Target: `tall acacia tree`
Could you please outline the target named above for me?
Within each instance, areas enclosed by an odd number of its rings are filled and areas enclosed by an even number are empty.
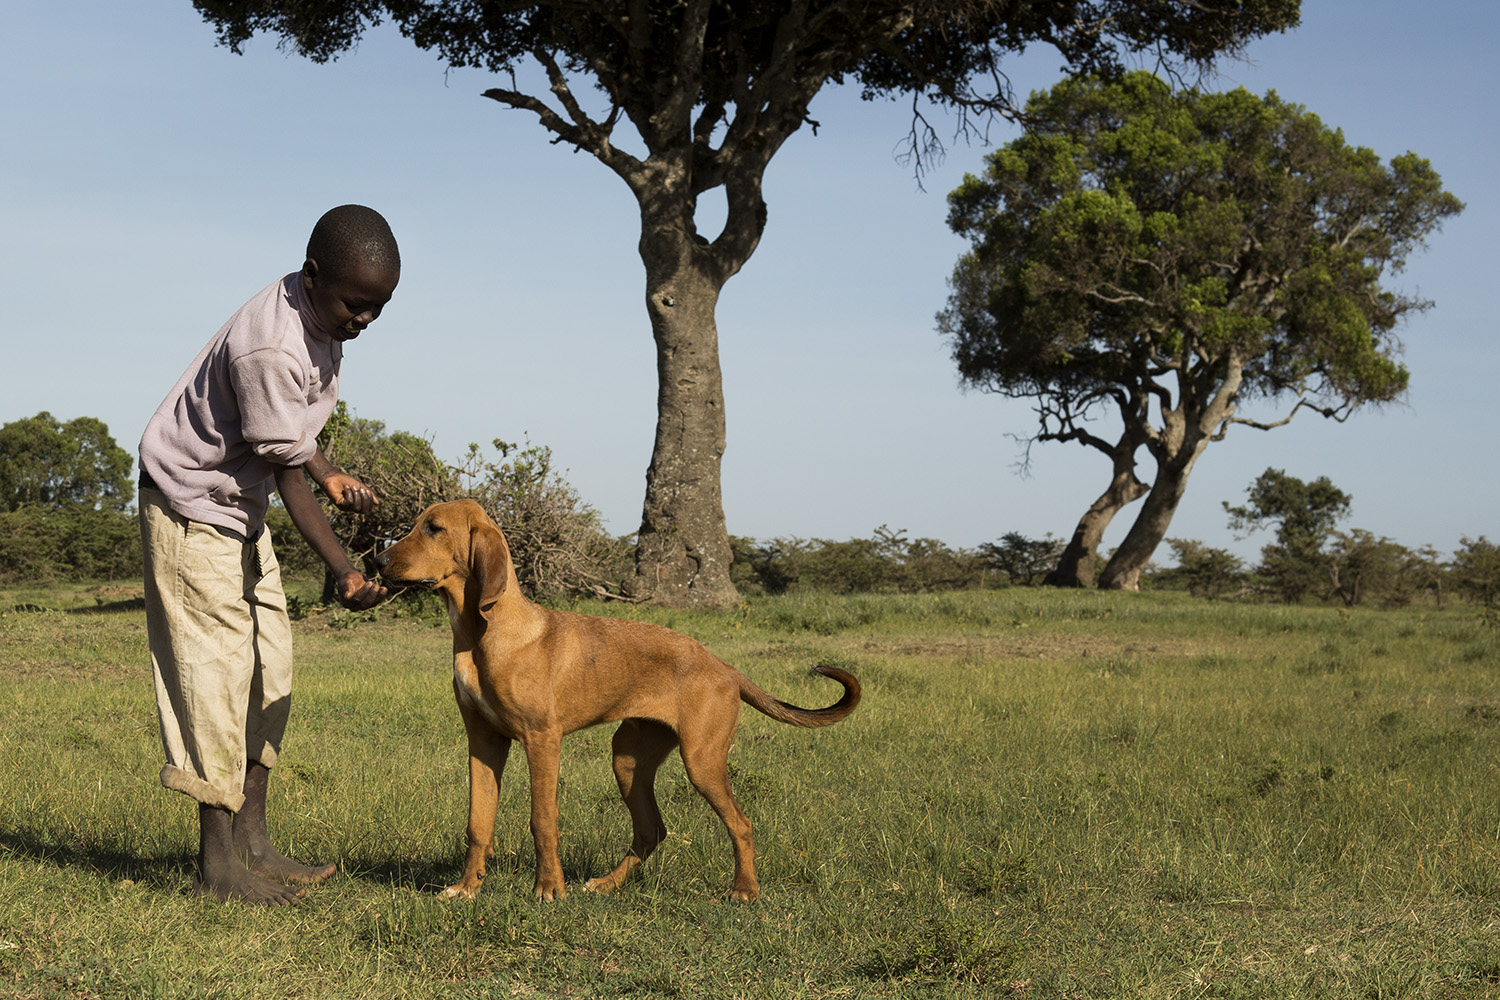
[[[1296,25],[1300,0],[607,0],[195,0],[195,5],[232,50],[263,30],[316,61],[328,60],[354,46],[368,26],[390,19],[420,48],[437,51],[449,64],[509,74],[511,85],[484,91],[502,105],[531,113],[555,139],[589,153],[623,180],[639,203],[647,310],[658,350],[658,416],[631,593],[662,604],[717,605],[735,601],[720,485],[720,464],[727,440],[714,310],[723,284],[746,263],[761,239],[768,215],[761,184],[767,166],[786,140],[806,123],[811,100],[826,83],[858,82],[867,98],[904,95],[958,110],[961,127],[972,113],[1014,113],[1001,61],[1035,43],[1049,43],[1078,71],[1115,72],[1125,58],[1145,58],[1170,67],[1203,66],[1261,34]],[[699,197],[722,187],[728,218],[718,235],[701,235],[694,224]],[[515,70],[530,60],[545,71],[547,92],[519,90]],[[919,157],[936,137],[916,113],[910,141]],[[626,124],[636,132],[645,155],[632,155],[615,142],[615,131]]]
[[[1130,589],[1166,533],[1198,457],[1236,423],[1267,430],[1285,424],[1305,408],[1341,422],[1360,406],[1395,400],[1409,382],[1394,332],[1400,320],[1431,305],[1384,286],[1443,220],[1463,209],[1428,162],[1409,152],[1384,163],[1369,149],[1354,147],[1307,110],[1271,94],[1178,92],[1147,72],[1110,79],[1076,77],[1032,98],[1025,108],[1035,127],[989,156],[984,177],[968,177],[950,196],[950,226],[973,242],[951,277],[951,297],[939,320],[965,385],[1033,401],[1039,422],[1030,441],[1078,442],[1110,457],[1110,485],[1084,514],[1049,583],[1092,586],[1097,548],[1105,528],[1120,509],[1144,495],[1143,508],[1097,581],[1101,588]],[[1279,418],[1258,421],[1238,414],[1242,400],[1286,400]],[[1157,465],[1149,485],[1136,475],[1136,458],[1143,446]],[[1118,434],[1097,430],[1093,418],[1113,415]]]

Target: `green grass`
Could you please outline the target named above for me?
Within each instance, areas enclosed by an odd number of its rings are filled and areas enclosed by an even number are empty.
[[[615,863],[630,834],[610,773],[607,726],[565,742],[560,796],[567,900],[534,903],[523,754],[515,754],[502,791],[495,857],[482,895],[470,904],[434,898],[461,871],[466,789],[464,737],[450,694],[447,625],[432,614],[318,612],[297,623],[298,671],[292,727],[272,784],[272,831],[288,854],[340,861],[342,871],[292,911],[261,912],[199,900],[188,893],[196,834],[193,803],[163,789],[142,613],[128,591],[1,592],[0,615],[0,996],[43,997],[1476,997],[1500,993],[1500,633],[1473,608],[1373,612],[1200,602],[1175,595],[1008,590],[933,596],[766,598],[720,613],[584,607],[651,619],[696,636],[778,696],[811,707],[832,701],[838,687],[806,672],[813,661],[846,666],[863,679],[866,700],[850,721],[814,733],[780,726],[747,709],[730,760],[737,792],[755,823],[763,900],[745,907],[724,900],[732,867],[726,835],[672,758],[657,786],[673,834],[625,891],[607,898],[582,893],[580,882]]]

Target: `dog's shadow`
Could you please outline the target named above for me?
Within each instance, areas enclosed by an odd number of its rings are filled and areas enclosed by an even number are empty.
[[[435,857],[397,861],[363,858],[340,860],[341,873],[349,879],[375,887],[406,890],[422,894],[436,893],[456,882],[463,869],[463,855],[457,854],[451,857]]]
[[[422,894],[438,893],[457,882],[463,874],[465,859],[463,849],[448,854],[396,861],[354,856],[340,862],[341,872],[350,879],[373,886],[407,890]],[[513,884],[528,893],[535,878],[535,857],[529,850],[516,853],[495,854],[486,863],[486,882]],[[570,888],[600,874],[603,869],[597,859],[580,855],[572,857],[565,851],[561,859],[564,878]]]

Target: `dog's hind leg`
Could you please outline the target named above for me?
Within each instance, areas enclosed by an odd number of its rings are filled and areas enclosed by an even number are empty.
[[[665,838],[667,831],[654,794],[654,778],[659,767],[678,742],[677,733],[661,723],[649,720],[626,719],[618,728],[612,740],[614,771],[622,797],[630,813],[633,829],[633,841],[626,856],[610,874],[588,881],[585,887],[590,891],[609,892],[621,886]]]
[[[727,772],[727,755],[733,724],[725,735],[709,735],[701,742],[682,742],[681,753],[687,774],[694,787],[702,794],[725,824],[733,846],[735,870],[730,892],[731,899],[737,902],[751,902],[760,896],[756,874],[751,822],[739,806],[732,792]]]

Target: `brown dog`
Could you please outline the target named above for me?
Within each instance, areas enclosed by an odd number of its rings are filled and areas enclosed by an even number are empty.
[[[759,897],[750,822],[733,797],[728,778],[727,758],[742,700],[773,719],[798,727],[820,727],[845,719],[858,705],[861,690],[854,676],[833,667],[813,668],[844,685],[843,698],[824,710],[805,710],[776,700],[691,638],[653,624],[544,609],[521,595],[503,534],[476,502],[466,500],[435,505],[421,514],[411,532],[376,558],[384,577],[394,583],[432,585],[448,604],[454,639],[454,688],[469,744],[470,798],[465,871],[460,882],[444,890],[445,896],[471,898],[478,892],[492,848],[499,780],[513,739],[521,742],[527,754],[531,787],[531,826],[537,858],[536,896],[545,901],[566,896],[558,849],[556,793],[562,735],[604,722],[624,720],[612,739],[614,772],[634,826],[632,846],[613,872],[585,883],[588,890],[607,892],[620,886],[665,838],[666,830],[654,795],[654,773],[675,746],[679,746],[687,776],[724,822],[733,844],[735,868],[730,894],[738,902]]]

